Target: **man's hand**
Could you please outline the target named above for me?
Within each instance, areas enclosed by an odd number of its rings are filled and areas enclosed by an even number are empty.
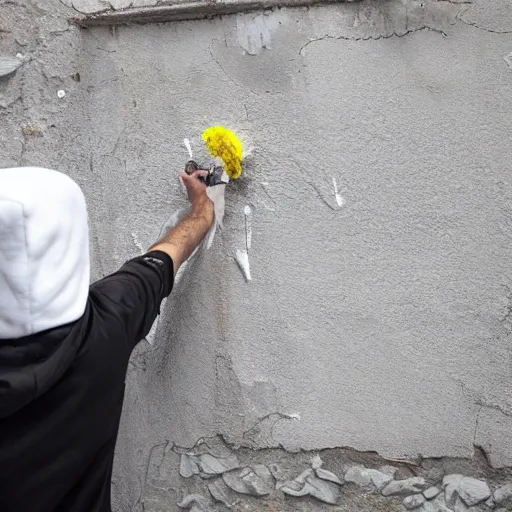
[[[152,250],[159,250],[167,253],[172,258],[175,274],[182,263],[186,261],[207,234],[214,221],[214,205],[207,195],[205,183],[198,178],[201,176],[206,176],[208,172],[199,170],[189,175],[185,173],[180,174],[187,191],[191,206],[189,213],[156,244],[149,249]]]
[[[192,205],[192,212],[198,214],[203,214],[209,218],[211,217],[210,226],[213,222],[214,206],[212,202],[209,198],[206,192],[206,186],[203,180],[198,179],[201,177],[205,177],[208,175],[208,171],[203,170],[199,170],[189,175],[184,172],[180,173],[180,176],[187,190],[188,197]]]

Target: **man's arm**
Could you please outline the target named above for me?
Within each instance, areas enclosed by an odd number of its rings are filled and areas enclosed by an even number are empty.
[[[151,251],[158,250],[166,253],[172,258],[175,275],[181,264],[185,262],[204,238],[214,222],[214,205],[207,195],[206,190],[206,186],[203,181],[198,180],[199,176],[205,176],[208,171],[197,171],[190,175],[183,173],[180,175],[188,192],[188,196],[191,202],[191,208],[187,215],[158,242],[149,249]]]

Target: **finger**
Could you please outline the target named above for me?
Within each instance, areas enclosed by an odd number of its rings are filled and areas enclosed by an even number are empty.
[[[190,175],[184,172],[180,172],[179,175],[183,182],[186,183],[194,183],[201,177],[205,177],[209,174],[208,171],[195,171],[194,173],[190,174]]]
[[[194,171],[191,175],[192,177],[196,177],[200,176],[204,177],[208,176],[209,172],[206,170],[196,170],[198,171]]]

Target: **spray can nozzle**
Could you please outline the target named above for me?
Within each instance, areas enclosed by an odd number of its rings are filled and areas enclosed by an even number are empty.
[[[224,170],[222,166],[216,166],[212,164],[209,169],[204,169],[199,166],[194,160],[189,160],[185,166],[185,172],[190,175],[199,170],[204,170],[208,172],[208,176],[198,176],[198,178],[208,186],[212,186],[229,183],[229,178],[225,175]]]

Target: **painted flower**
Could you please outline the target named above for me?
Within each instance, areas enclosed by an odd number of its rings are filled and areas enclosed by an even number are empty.
[[[203,132],[202,136],[210,152],[214,157],[218,157],[222,159],[224,163],[224,168],[230,179],[235,179],[239,178],[242,172],[243,147],[241,142],[234,132],[222,126],[215,126],[209,128]]]

